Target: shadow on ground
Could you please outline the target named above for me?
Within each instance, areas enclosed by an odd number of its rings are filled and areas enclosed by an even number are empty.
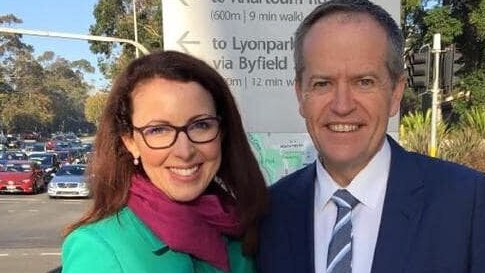
[[[61,273],[62,271],[62,267],[58,267],[56,268],[51,270],[45,273]]]

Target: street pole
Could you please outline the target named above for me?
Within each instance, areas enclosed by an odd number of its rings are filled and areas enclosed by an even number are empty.
[[[439,70],[441,47],[441,37],[439,33],[438,34],[434,34],[433,39],[433,48],[432,53],[434,53],[434,61],[433,78],[432,95],[431,132],[430,144],[429,151],[429,155],[436,158],[437,146],[437,128],[439,100]]]
[[[138,43],[138,39],[137,24],[136,4],[136,0],[133,0],[132,2],[133,8],[133,12],[134,30],[135,42]],[[139,51],[137,46],[136,48],[136,58],[140,57],[139,56]]]
[[[13,28],[0,27],[0,33],[4,33],[21,34],[38,36],[49,37],[54,37],[70,39],[85,40],[101,41],[106,42],[111,42],[126,43],[130,44],[134,46],[138,49],[145,55],[149,54],[149,52],[144,46],[137,42],[132,40],[112,37],[100,36],[87,35],[68,33],[59,32],[43,31],[23,29]]]

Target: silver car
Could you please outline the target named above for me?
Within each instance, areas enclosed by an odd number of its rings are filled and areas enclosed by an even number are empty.
[[[73,164],[71,165],[64,165],[54,174],[52,174],[53,178],[50,182],[48,186],[48,194],[50,198],[61,197],[89,197],[90,193],[89,188],[86,182],[85,171],[87,166],[84,164]]]

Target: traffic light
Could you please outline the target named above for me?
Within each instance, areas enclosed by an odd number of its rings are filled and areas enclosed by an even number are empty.
[[[429,51],[424,52],[412,53],[408,56],[408,62],[409,84],[416,92],[420,89],[424,89],[424,90],[428,89],[429,84],[431,80],[431,55]]]
[[[441,86],[445,94],[451,94],[453,89],[453,85],[457,83],[459,78],[457,74],[461,69],[464,65],[462,59],[462,54],[456,49],[454,45],[453,45],[446,49],[441,61],[442,63]]]

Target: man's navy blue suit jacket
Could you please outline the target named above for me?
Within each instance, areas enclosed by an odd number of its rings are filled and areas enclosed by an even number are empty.
[[[485,175],[462,166],[406,151],[388,136],[391,147],[391,165],[379,232],[371,273],[485,273]],[[316,167],[314,163],[282,179],[271,187],[271,197],[270,212],[261,225],[258,265],[259,273],[314,273],[314,186]]]

